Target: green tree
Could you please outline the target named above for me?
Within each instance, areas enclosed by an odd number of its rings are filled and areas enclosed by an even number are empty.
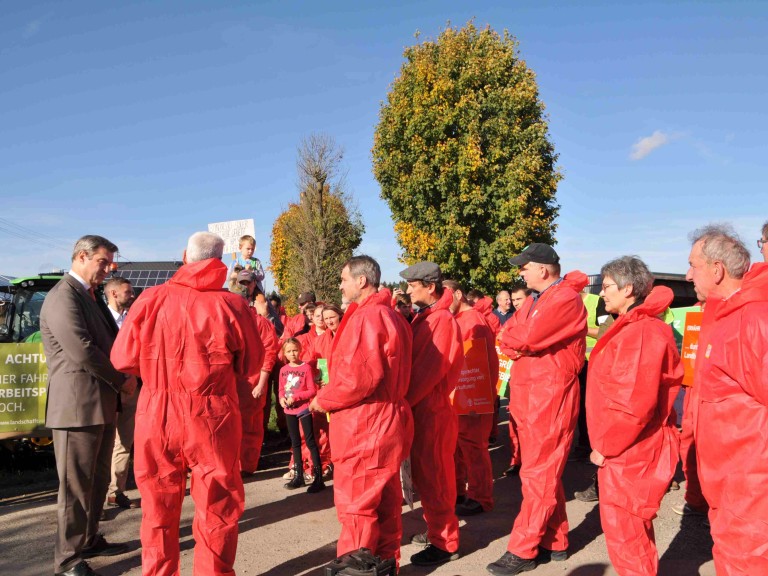
[[[448,26],[435,41],[426,41],[404,50],[405,61],[382,106],[374,137],[373,156],[374,173],[395,220],[395,228],[405,264],[428,258],[440,264],[446,275],[491,293],[513,281],[508,259],[533,241],[552,243],[558,209],[555,197],[560,175],[535,77],[519,54],[517,42],[506,30],[502,36],[487,27],[479,31],[471,21],[462,30]]]
[[[286,297],[287,308],[292,309],[296,298],[302,291],[313,290],[319,300],[339,302],[340,298],[338,287],[341,267],[361,242],[364,227],[359,213],[345,189],[344,176],[340,173],[343,151],[330,136],[314,134],[303,140],[298,150],[297,164],[299,200],[290,204],[273,224],[271,251],[271,269],[280,292]]]

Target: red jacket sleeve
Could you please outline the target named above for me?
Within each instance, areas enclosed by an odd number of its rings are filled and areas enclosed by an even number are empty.
[[[241,297],[228,300],[233,319],[232,326],[238,333],[241,345],[239,350],[234,350],[234,370],[240,380],[247,382],[252,390],[259,382],[261,369],[264,359],[264,348],[255,321],[252,316],[248,306]]]
[[[414,406],[426,397],[443,380],[447,378],[458,358],[463,357],[463,348],[457,323],[448,311],[436,311],[422,321],[418,325],[414,325],[412,367],[410,384],[406,397],[410,406]],[[450,393],[451,389],[445,392]]]
[[[140,375],[140,359],[141,345],[140,332],[147,310],[147,299],[145,294],[145,298],[138,298],[131,307],[131,313],[127,315],[111,350],[110,359],[114,367],[121,372],[138,376]]]
[[[564,288],[545,299],[541,298],[532,312],[527,304],[516,313],[505,323],[500,342],[501,350],[514,359],[516,352],[533,353],[541,351],[580,335],[586,337],[587,327],[587,311],[580,297],[570,289]]]
[[[330,383],[317,393],[317,401],[324,410],[335,411],[354,406],[372,394],[384,381],[388,374],[388,364],[386,356],[389,338],[397,338],[398,334],[392,320],[383,313],[384,307],[377,306],[375,310],[370,311],[362,309],[356,311],[345,328],[337,334],[338,341],[332,356],[332,371]]]
[[[253,308],[251,308],[252,314],[255,315],[257,329],[264,348],[264,359],[261,370],[271,372],[276,362],[278,353],[280,350],[277,334],[274,327],[271,322],[262,316],[258,315]]]

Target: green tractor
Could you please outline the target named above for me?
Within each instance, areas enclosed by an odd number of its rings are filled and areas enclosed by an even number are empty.
[[[7,286],[0,286],[0,440],[9,440],[21,438],[32,438],[33,442],[43,444],[49,442],[50,431],[44,427],[48,372],[40,336],[40,313],[45,297],[61,278],[63,274],[42,274],[38,276],[13,279]]]

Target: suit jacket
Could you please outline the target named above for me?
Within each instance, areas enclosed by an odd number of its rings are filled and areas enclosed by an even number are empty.
[[[117,331],[117,327],[103,300],[94,301],[79,281],[66,273],[56,286],[47,295],[41,310],[41,334],[49,371],[46,411],[46,427],[55,429],[115,423],[119,392],[126,378],[112,366],[109,356]]]

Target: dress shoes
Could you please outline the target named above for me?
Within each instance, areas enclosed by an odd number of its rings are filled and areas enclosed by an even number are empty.
[[[481,504],[475,500],[470,498],[466,498],[463,502],[459,503],[455,508],[455,512],[457,516],[470,516],[480,514],[484,512],[484,510]]]
[[[68,570],[61,572],[56,572],[54,576],[100,576],[97,572],[93,571],[87,562],[81,561],[73,567]]]
[[[109,543],[102,534],[98,533],[95,537],[93,543],[89,546],[82,549],[80,556],[83,558],[92,558],[98,556],[111,556],[123,554],[129,551],[129,546],[125,543]]]
[[[117,507],[125,509],[131,509],[140,508],[140,502],[138,501],[132,500],[125,495],[125,494],[121,492],[113,496],[109,496],[107,500],[107,504],[112,507]]]

